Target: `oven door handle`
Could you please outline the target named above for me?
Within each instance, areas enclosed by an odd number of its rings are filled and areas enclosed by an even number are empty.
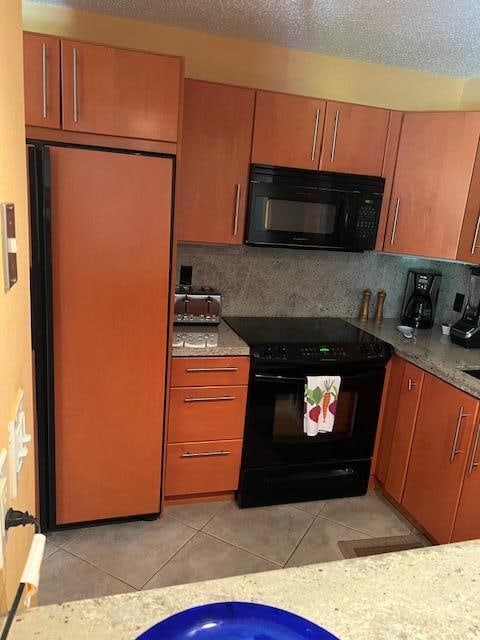
[[[270,375],[254,373],[254,380],[273,382],[290,382],[301,383],[305,384],[307,376],[302,378],[294,377],[287,377],[278,375]],[[371,376],[373,371],[369,371],[364,373],[353,375],[341,376],[343,382]]]
[[[257,372],[254,376],[255,380],[265,381],[272,382],[290,382],[301,383],[305,384],[307,378],[300,378],[288,377],[273,375],[257,374]]]

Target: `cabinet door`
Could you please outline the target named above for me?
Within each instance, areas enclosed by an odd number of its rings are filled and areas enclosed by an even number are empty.
[[[180,58],[70,41],[62,41],[62,102],[63,128],[68,130],[127,137],[176,142],[177,136],[181,74],[182,67]]]
[[[406,362],[400,389],[400,395],[392,441],[391,452],[385,484],[385,489],[397,502],[401,502],[404,488],[418,410],[425,373],[413,364]]]
[[[166,373],[170,252],[171,198],[173,164],[171,159],[79,149],[52,147],[50,151],[51,167],[53,341],[55,378],[56,523],[62,524],[159,512],[160,506],[162,431]]]
[[[479,403],[472,397],[429,374],[425,376],[402,503],[405,508],[425,529],[438,543],[449,542],[467,461],[467,449],[470,441]]]
[[[23,34],[24,62],[25,119],[27,125],[55,128],[60,128],[60,40],[53,37],[27,33]]]
[[[480,145],[478,145],[477,152],[470,187],[460,238],[456,259],[471,263],[480,263]]]
[[[454,259],[456,257],[478,144],[480,129],[480,113],[408,113],[404,115],[391,198],[384,250],[388,252]]]
[[[377,435],[379,441],[377,454],[375,457],[374,476],[383,484],[385,483],[389,465],[395,425],[400,397],[400,392],[406,361],[394,355],[387,366],[382,402],[384,407],[380,420],[379,431]]]
[[[175,215],[177,240],[184,241],[238,244],[243,242],[247,193],[250,148],[253,122],[254,98],[253,90],[192,80],[185,81],[183,134],[178,193]]]
[[[252,152],[252,163],[309,169],[317,169],[322,141],[323,128],[325,113],[325,101],[298,96],[272,92],[256,91],[255,121]]]
[[[478,423],[469,454],[469,459],[460,500],[452,537],[452,541],[461,541],[480,538],[480,510],[479,506],[480,502],[480,423]]]
[[[326,109],[324,138],[320,163],[320,170],[377,176],[382,174],[390,111],[385,109],[328,101]]]

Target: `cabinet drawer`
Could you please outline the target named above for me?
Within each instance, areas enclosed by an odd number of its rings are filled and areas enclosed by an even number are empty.
[[[242,440],[223,441],[171,444],[167,445],[167,461],[165,491],[166,497],[194,494],[220,492],[236,490],[238,485],[242,445]]]
[[[188,358],[178,357],[172,359],[172,370],[171,387],[208,386],[223,386],[244,385],[248,384],[249,362],[249,357],[233,356],[235,357],[222,357],[218,358],[208,357],[194,357]]]
[[[244,386],[234,387],[210,387],[176,388],[171,390],[170,405],[169,432],[168,443],[177,442],[214,440],[221,439],[235,439],[243,437],[244,421],[248,387]]]

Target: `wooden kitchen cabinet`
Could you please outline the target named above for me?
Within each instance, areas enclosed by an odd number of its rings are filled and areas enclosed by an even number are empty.
[[[451,542],[461,541],[480,538],[480,510],[479,506],[480,502],[480,422],[478,422],[469,453],[468,463],[457,513]]]
[[[172,362],[168,428],[168,442],[166,458],[165,489],[165,498],[188,500],[211,494],[231,492],[237,489],[238,485],[248,389],[249,369],[249,356],[236,356],[200,357],[173,357]]]
[[[325,114],[325,101],[307,97],[264,91],[256,91],[255,119],[252,150],[252,163],[307,169],[318,169]]]
[[[61,44],[62,66],[62,112],[63,128],[72,131],[172,142],[176,142],[182,77],[182,62],[180,58],[93,44],[63,40]]]
[[[210,387],[172,388],[170,398],[170,414],[168,439],[170,443],[208,440],[231,439],[243,438],[244,425],[248,386],[223,386],[221,387]]]
[[[171,383],[172,387],[191,387],[228,386],[247,385],[249,373],[250,359],[248,356],[234,356],[200,357],[176,357],[172,359],[172,366]]]
[[[179,184],[175,215],[177,240],[184,241],[231,244],[243,244],[247,197],[249,162],[253,120],[255,91],[248,89],[187,79],[185,83],[182,152],[179,176]]]
[[[197,442],[178,444],[171,444],[167,445],[165,492],[166,497],[176,497],[188,495],[217,493],[230,491],[234,491],[238,486],[242,446],[242,440],[229,440],[227,441]]]
[[[386,109],[339,102],[327,101],[323,145],[320,160],[320,170],[377,176],[382,176],[384,159],[390,115],[390,111]]]
[[[479,401],[430,374],[425,375],[406,478],[404,493],[401,504],[430,535],[439,543],[447,543],[450,539],[456,511],[468,458],[467,454],[473,430],[476,420]]]
[[[455,259],[459,250],[464,257],[474,241],[478,210],[473,210],[464,231],[466,245],[459,245],[478,146],[480,130],[480,113],[469,112],[440,112],[436,113],[406,113],[403,119],[384,247],[385,252]]]
[[[478,145],[472,176],[460,237],[456,259],[471,263],[480,263],[480,145]]]
[[[160,509],[161,468],[167,351],[171,215],[173,159],[66,147],[50,147],[51,256],[54,366],[55,468],[56,504],[56,525],[157,513]],[[127,264],[125,256],[135,256]]]
[[[414,433],[424,379],[426,373],[407,361],[404,367],[394,428],[391,447],[391,454],[384,484],[384,488],[397,502],[401,502],[403,494]]]
[[[394,355],[387,366],[384,389],[384,397],[383,401],[384,405],[383,414],[380,418],[378,434],[379,441],[377,454],[375,458],[373,473],[378,481],[384,484],[386,480],[391,453],[394,432],[399,403],[402,382],[406,361],[398,356]]]
[[[27,125],[55,128],[60,128],[60,40],[57,38],[38,34],[24,33],[23,38],[24,68],[25,119]]]

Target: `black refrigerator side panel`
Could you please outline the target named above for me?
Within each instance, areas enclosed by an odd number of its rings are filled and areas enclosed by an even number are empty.
[[[50,215],[50,168],[48,148],[41,145],[28,144],[29,199],[31,234],[31,306],[32,346],[34,354],[35,402],[36,406],[38,488],[39,498],[39,514],[42,530],[49,530],[55,527],[55,468],[53,358],[52,325],[51,280]]]

